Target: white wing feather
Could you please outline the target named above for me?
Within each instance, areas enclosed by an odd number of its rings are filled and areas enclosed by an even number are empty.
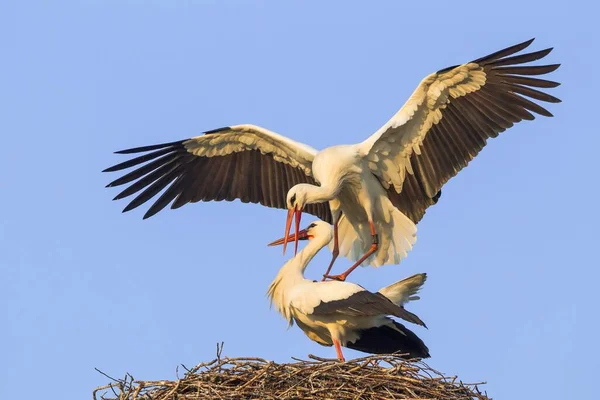
[[[372,172],[379,177],[386,188],[393,184],[396,191],[400,194],[406,172],[413,174],[410,164],[410,158],[413,153],[420,154],[420,147],[430,128],[441,120],[443,110],[451,98],[456,98],[477,90],[485,84],[486,74],[478,64],[469,63],[454,68],[448,72],[431,74],[421,81],[419,85],[401,109],[383,126],[365,141],[360,144],[362,153],[366,155],[366,159]]]
[[[358,292],[366,290],[357,284],[347,282],[333,281],[317,282],[307,281],[298,285],[293,288],[290,293],[290,303],[293,308],[304,314],[309,315],[313,313],[314,309],[322,302],[329,302],[337,300],[345,299]]]
[[[232,153],[253,150],[257,150],[264,154],[270,154],[276,161],[302,168],[307,175],[312,176],[312,162],[318,150],[258,126],[247,124],[230,127],[218,132],[218,134],[206,134],[192,138],[184,143],[186,150],[193,154],[206,157],[224,156]]]

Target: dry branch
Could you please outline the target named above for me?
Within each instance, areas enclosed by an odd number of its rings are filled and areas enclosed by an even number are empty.
[[[370,356],[342,363],[332,360],[309,356],[313,360],[298,360],[292,363],[279,364],[259,358],[222,358],[218,350],[217,358],[209,362],[199,364],[186,372],[183,378],[172,381],[136,381],[129,373],[122,379],[115,380],[110,384],[97,388],[94,392],[94,400],[135,400],[248,399],[397,399],[470,399],[488,400],[486,394],[480,392],[476,384],[464,384],[455,377],[447,377],[420,361],[406,361],[396,355]]]

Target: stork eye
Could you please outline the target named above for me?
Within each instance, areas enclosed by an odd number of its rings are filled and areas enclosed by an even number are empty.
[[[294,193],[290,199],[291,204],[294,205],[295,205],[296,198],[296,194]]]
[[[310,229],[315,227],[317,225],[315,223],[311,223],[308,227],[307,229]]]

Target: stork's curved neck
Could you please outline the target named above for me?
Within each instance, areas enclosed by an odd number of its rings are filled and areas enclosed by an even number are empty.
[[[281,272],[291,276],[304,278],[304,272],[306,268],[315,255],[324,247],[327,245],[326,238],[314,238],[316,239],[309,240],[307,245],[293,258],[281,268]]]
[[[318,238],[310,240],[306,246],[293,258],[286,263],[280,270],[277,276],[271,286],[278,286],[284,280],[287,284],[283,287],[291,286],[295,283],[304,279],[304,272],[309,263],[320,250],[327,245],[331,238],[326,237]]]
[[[317,238],[310,240],[306,246],[295,257],[291,259],[282,267],[270,286],[267,293],[271,302],[286,319],[291,323],[292,319],[291,310],[287,298],[289,290],[304,280],[304,272],[308,264],[313,258],[332,238]]]
[[[341,182],[336,185],[332,185],[324,184],[321,186],[307,185],[306,198],[306,204],[319,203],[329,201],[337,197],[341,188]]]
[[[314,257],[322,248],[328,244],[323,238],[315,238],[317,239],[310,240],[306,246],[298,253],[292,261],[296,264],[293,269],[299,272],[303,276],[304,272],[306,268],[310,262]]]
[[[339,191],[337,187],[327,186],[313,186],[311,191],[307,193],[306,200],[307,203],[320,203],[331,200],[336,197]]]

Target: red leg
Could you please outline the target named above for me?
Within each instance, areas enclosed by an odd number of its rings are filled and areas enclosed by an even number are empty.
[[[325,281],[327,276],[330,272],[333,266],[333,265],[339,254],[338,228],[339,218],[338,218],[334,225],[334,246],[332,254],[332,259],[324,275],[322,281]]]
[[[333,341],[336,351],[338,359],[341,362],[345,362],[345,360],[342,352],[340,343],[338,340],[334,339],[333,340]]]
[[[341,274],[332,276],[326,275],[325,278],[327,278],[341,281],[345,281],[348,275],[358,267],[363,262],[370,256],[377,251],[378,247],[378,236],[375,232],[374,224],[370,221],[370,225],[372,237],[372,244],[368,251],[352,266],[348,270]]]

